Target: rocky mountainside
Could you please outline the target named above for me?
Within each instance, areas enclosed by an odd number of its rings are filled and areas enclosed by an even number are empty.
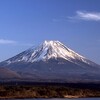
[[[58,41],[44,41],[43,43],[38,46],[34,48],[33,47],[7,60],[0,63],[0,67],[1,66],[4,68],[6,68],[18,74],[22,80],[23,79],[27,80],[29,79],[35,81],[51,81],[68,82],[96,82],[100,81],[100,65],[98,65],[82,56],[70,49],[60,42]]]

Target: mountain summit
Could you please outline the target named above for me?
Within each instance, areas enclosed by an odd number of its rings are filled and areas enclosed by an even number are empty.
[[[9,59],[6,61],[8,64],[18,62],[22,62],[20,61],[27,62],[32,62],[30,63],[36,62],[42,60],[42,61],[46,61],[50,59],[63,59],[74,63],[78,63],[75,61],[78,60],[88,64],[92,63],[91,64],[93,63],[89,61],[84,57],[82,56],[70,49],[60,42],[58,41],[44,41],[43,43],[35,48],[33,48],[33,47],[25,51],[14,57]]]
[[[60,42],[58,41],[44,41],[43,43],[38,46],[34,48],[33,47],[7,60],[0,63],[0,66],[10,70],[11,73],[13,70],[13,74],[14,72],[22,79],[28,80],[30,79],[36,81],[48,81],[71,82],[95,82],[100,81],[100,66],[82,56],[70,49]]]

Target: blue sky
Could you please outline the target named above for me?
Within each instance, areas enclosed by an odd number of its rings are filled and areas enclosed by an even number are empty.
[[[100,13],[100,0],[0,0],[0,61],[2,61],[11,57],[23,51],[32,46],[39,44],[45,40],[58,40],[62,42],[70,48],[82,55],[95,62],[99,64],[100,64]]]

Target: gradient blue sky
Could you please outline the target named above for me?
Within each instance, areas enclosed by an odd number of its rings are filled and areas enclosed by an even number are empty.
[[[44,41],[45,40],[58,40],[62,42],[70,48],[82,55],[95,62],[99,64],[100,64],[100,0],[0,0],[0,61],[2,61],[19,53],[25,50],[33,45],[34,46]]]

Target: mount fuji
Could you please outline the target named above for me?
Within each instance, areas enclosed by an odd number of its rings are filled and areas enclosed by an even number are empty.
[[[15,75],[14,79],[24,80],[28,80],[40,82],[40,81],[47,82],[85,82],[100,82],[100,65],[97,64],[89,60],[82,56],[70,49],[60,42],[58,41],[44,41],[43,43],[36,47],[29,48],[29,49],[15,56],[0,63],[0,69],[6,70],[8,71],[4,71],[3,76],[4,74],[3,79],[7,79],[7,74],[9,74],[8,76],[10,76]],[[10,79],[14,80],[13,79],[12,76]],[[0,74],[1,76],[1,72]]]

